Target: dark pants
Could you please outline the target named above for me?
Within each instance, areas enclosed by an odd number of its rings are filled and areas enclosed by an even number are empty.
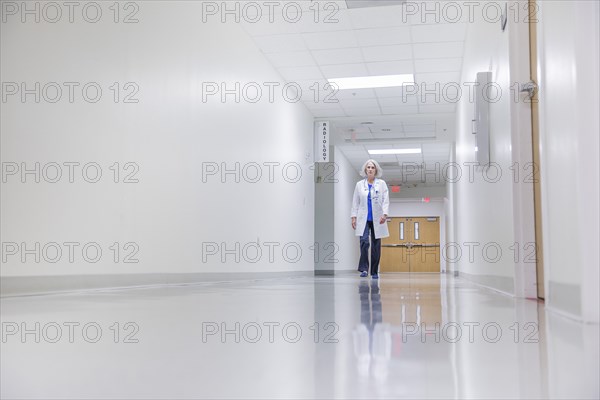
[[[363,234],[360,238],[360,246],[361,254],[358,269],[360,272],[369,271],[368,252],[370,246],[369,241],[369,230],[372,244],[371,253],[371,275],[378,274],[378,270],[381,251],[381,239],[376,239],[374,230],[373,221],[367,221]]]

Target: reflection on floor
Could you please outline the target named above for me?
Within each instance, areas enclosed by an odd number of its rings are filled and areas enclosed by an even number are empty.
[[[123,290],[111,290],[2,299],[1,398],[407,398],[599,398],[598,325],[584,325],[546,311],[542,303],[509,297],[471,284],[467,281],[436,274],[385,274],[377,282],[354,274],[328,277],[271,279]]]

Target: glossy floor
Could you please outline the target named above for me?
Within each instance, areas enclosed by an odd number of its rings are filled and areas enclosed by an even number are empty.
[[[434,274],[386,274],[379,282],[353,275],[329,277],[272,279],[122,290],[113,290],[2,299],[1,398],[529,398],[599,398],[598,325],[583,325],[545,310],[542,302],[508,297],[462,280]]]

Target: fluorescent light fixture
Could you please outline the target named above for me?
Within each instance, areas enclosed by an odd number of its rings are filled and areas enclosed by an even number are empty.
[[[369,154],[376,155],[385,155],[406,154],[421,154],[421,149],[419,148],[415,148],[413,149],[392,149],[372,150],[368,150]]]
[[[385,87],[394,87],[408,85],[415,85],[414,74],[402,74],[400,75],[369,76],[363,77],[338,78],[328,79],[328,82],[336,87],[340,90],[351,89],[380,88]]]

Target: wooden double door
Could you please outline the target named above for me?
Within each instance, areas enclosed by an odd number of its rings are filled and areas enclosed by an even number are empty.
[[[380,272],[440,272],[440,224],[439,217],[393,217],[388,223],[390,237],[382,239],[380,266]]]

